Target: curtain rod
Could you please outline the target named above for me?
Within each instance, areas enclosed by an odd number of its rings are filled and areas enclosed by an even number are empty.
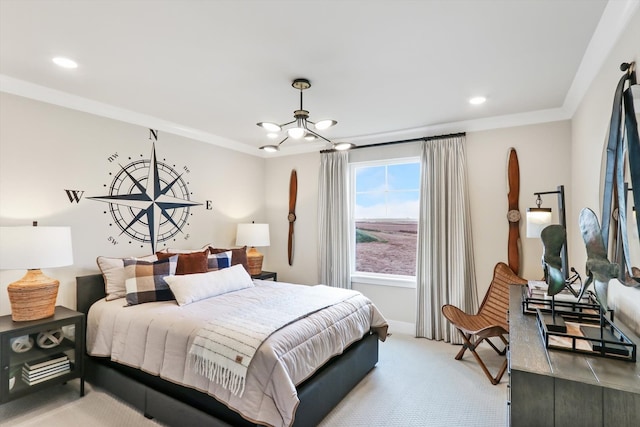
[[[432,140],[449,138],[454,137],[461,136],[465,136],[467,132],[460,132],[456,133],[433,136],[402,140],[371,144],[353,147],[351,150],[359,149],[364,148],[377,147],[405,143],[421,141],[428,141]],[[320,153],[326,153],[335,151],[337,150],[331,149],[326,150],[321,150]]]

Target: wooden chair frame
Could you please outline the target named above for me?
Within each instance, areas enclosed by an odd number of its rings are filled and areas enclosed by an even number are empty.
[[[509,287],[514,284],[521,285],[526,284],[527,280],[521,278],[514,273],[507,264],[500,262],[494,267],[493,279],[481,304],[477,314],[468,314],[453,305],[447,304],[442,307],[442,314],[462,335],[464,342],[462,348],[455,357],[456,360],[461,360],[466,350],[470,350],[485,374],[493,385],[498,384],[507,368],[507,362],[506,357],[496,376],[492,375],[476,350],[484,340],[501,356],[506,354],[508,342],[505,336],[509,333],[508,319],[509,293]],[[489,339],[498,337],[505,347],[501,350]]]

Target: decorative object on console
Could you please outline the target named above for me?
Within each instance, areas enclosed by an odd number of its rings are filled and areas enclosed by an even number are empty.
[[[552,331],[564,333],[567,329],[562,316],[556,312],[556,295],[565,290],[580,302],[586,289],[578,272],[573,268],[569,268],[568,263],[566,231],[565,197],[564,186],[559,185],[556,191],[540,192],[535,192],[537,208],[528,208],[527,213],[527,237],[540,237],[544,247],[544,252],[542,260],[545,281],[548,285],[547,293],[551,298],[549,315],[539,310],[540,321],[544,323],[546,328]],[[544,225],[551,222],[551,209],[541,208],[542,199],[540,195],[557,194],[559,224]],[[545,216],[545,220],[540,220],[540,214]],[[578,289],[573,285],[579,281]],[[572,276],[568,276],[571,270]]]
[[[542,260],[545,281],[547,285],[547,290],[546,294],[551,297],[551,314],[547,315],[540,312],[541,321],[544,321],[546,328],[555,332],[560,332],[564,333],[568,330],[562,316],[556,314],[556,296],[562,291],[567,290],[576,297],[578,301],[581,299],[586,287],[582,282],[580,275],[573,268],[571,269],[574,274],[571,278],[566,278],[563,269],[562,251],[566,244],[566,230],[562,225],[554,224],[543,229],[541,233],[541,239],[543,243],[544,250]],[[579,291],[576,291],[573,286],[576,281],[580,281],[580,286]]]
[[[519,232],[521,215],[518,207],[520,185],[519,168],[517,153],[514,148],[510,148],[508,158],[508,184],[509,188],[508,197],[508,206],[509,210],[507,214],[507,218],[509,223],[508,246],[508,263],[513,272],[518,276],[520,267],[520,237]]]
[[[263,254],[257,251],[255,247],[264,247],[270,245],[269,228],[269,224],[258,224],[253,223],[249,224],[238,224],[236,240],[236,245],[241,246],[251,246],[247,253],[247,259],[249,268],[248,273],[251,275],[259,274],[262,270]]]
[[[59,328],[57,329],[49,330],[38,333],[36,340],[37,345],[41,348],[46,349],[52,348],[57,346],[61,343],[64,338],[64,336],[61,329]]]
[[[28,335],[24,335],[10,339],[10,345],[13,351],[17,353],[23,353],[28,351],[32,348],[34,344],[34,340]]]
[[[347,150],[353,148],[354,144],[342,142],[337,143],[330,140],[317,133],[316,130],[324,130],[338,123],[334,120],[322,120],[315,123],[309,120],[309,111],[303,109],[303,91],[311,87],[310,81],[301,77],[292,81],[292,86],[296,89],[300,90],[300,108],[294,111],[294,120],[283,124],[278,124],[270,122],[260,122],[256,124],[270,132],[268,135],[271,138],[277,138],[282,130],[287,126],[295,124],[286,130],[287,135],[276,145],[272,144],[262,146],[260,149],[269,152],[274,152],[278,151],[281,144],[289,138],[296,139],[304,138],[305,140],[312,141],[319,138],[331,144],[333,150]],[[309,129],[311,124],[315,130]]]
[[[611,279],[617,277],[618,273],[617,265],[608,261],[606,247],[603,240],[601,228],[596,214],[590,208],[584,208],[580,214],[579,220],[580,228],[586,248],[587,254],[586,270],[587,278],[585,283],[585,287],[589,286],[593,281],[597,301],[602,306],[604,310],[608,310],[608,284]]]
[[[559,211],[558,215],[560,224],[566,231],[565,199],[564,189],[564,185],[557,186],[557,191],[541,192],[535,192],[537,208],[528,208],[526,216],[527,224],[527,238],[539,238],[543,229],[551,223],[551,208],[541,208],[542,200],[540,195],[553,194],[558,194],[558,205]],[[566,239],[561,253],[562,265],[562,271],[565,279],[569,278],[568,260]]]
[[[618,82],[614,95],[614,99],[606,144],[606,160],[603,180],[604,184],[602,194],[602,225],[601,230],[605,252],[613,262],[619,265],[618,279],[623,285],[632,287],[640,286],[640,281],[631,265],[630,250],[631,243],[628,234],[629,225],[627,221],[627,195],[625,179],[628,170],[632,188],[631,195],[631,201],[635,204],[640,198],[640,137],[634,107],[634,95],[631,88],[637,85],[635,66],[635,62],[621,63],[620,68],[624,73]],[[640,230],[640,220],[636,215],[635,222],[636,230]]]
[[[11,305],[13,321],[28,321],[51,317],[54,313],[59,281],[44,275],[40,269],[67,266],[73,264],[71,232],[69,227],[38,227],[34,220],[33,226],[0,227],[0,269],[28,269],[27,273],[20,280],[10,284],[7,289]]]

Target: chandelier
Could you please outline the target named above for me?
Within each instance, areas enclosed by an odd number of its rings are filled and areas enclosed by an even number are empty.
[[[314,123],[309,118],[309,111],[303,109],[303,91],[311,87],[309,80],[300,78],[293,81],[292,86],[296,89],[300,90],[300,108],[294,111],[294,120],[283,124],[279,124],[268,122],[260,122],[256,124],[269,132],[268,137],[275,138],[281,136],[280,132],[286,131],[286,136],[277,145],[272,144],[261,146],[260,149],[269,152],[274,152],[279,151],[279,146],[285,141],[290,138],[298,140],[303,138],[308,141],[312,141],[317,139],[321,139],[331,144],[333,150],[347,150],[356,146],[352,143],[340,142],[335,143],[316,132],[318,130],[324,130],[337,124],[337,121],[329,119],[319,121]]]

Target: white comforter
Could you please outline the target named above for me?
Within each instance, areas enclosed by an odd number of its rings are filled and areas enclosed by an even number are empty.
[[[247,375],[245,391],[241,399],[195,371],[188,362],[188,351],[198,330],[206,325],[209,313],[231,313],[240,304],[259,301],[263,292],[270,287],[303,286],[281,283],[255,280],[256,287],[228,293],[180,307],[174,301],[150,303],[123,308],[123,299],[111,301],[100,300],[90,308],[87,324],[87,349],[90,355],[110,357],[113,361],[137,368],[167,380],[206,392],[236,411],[252,422],[275,426],[288,426],[293,423],[295,410],[299,402],[295,387],[311,375],[331,357],[340,353],[370,330],[375,329],[383,341],[386,336],[387,323],[372,302],[361,294],[357,294],[341,303],[325,308],[281,329],[270,336],[258,350],[250,365]],[[341,288],[327,288],[327,292],[342,292]]]

